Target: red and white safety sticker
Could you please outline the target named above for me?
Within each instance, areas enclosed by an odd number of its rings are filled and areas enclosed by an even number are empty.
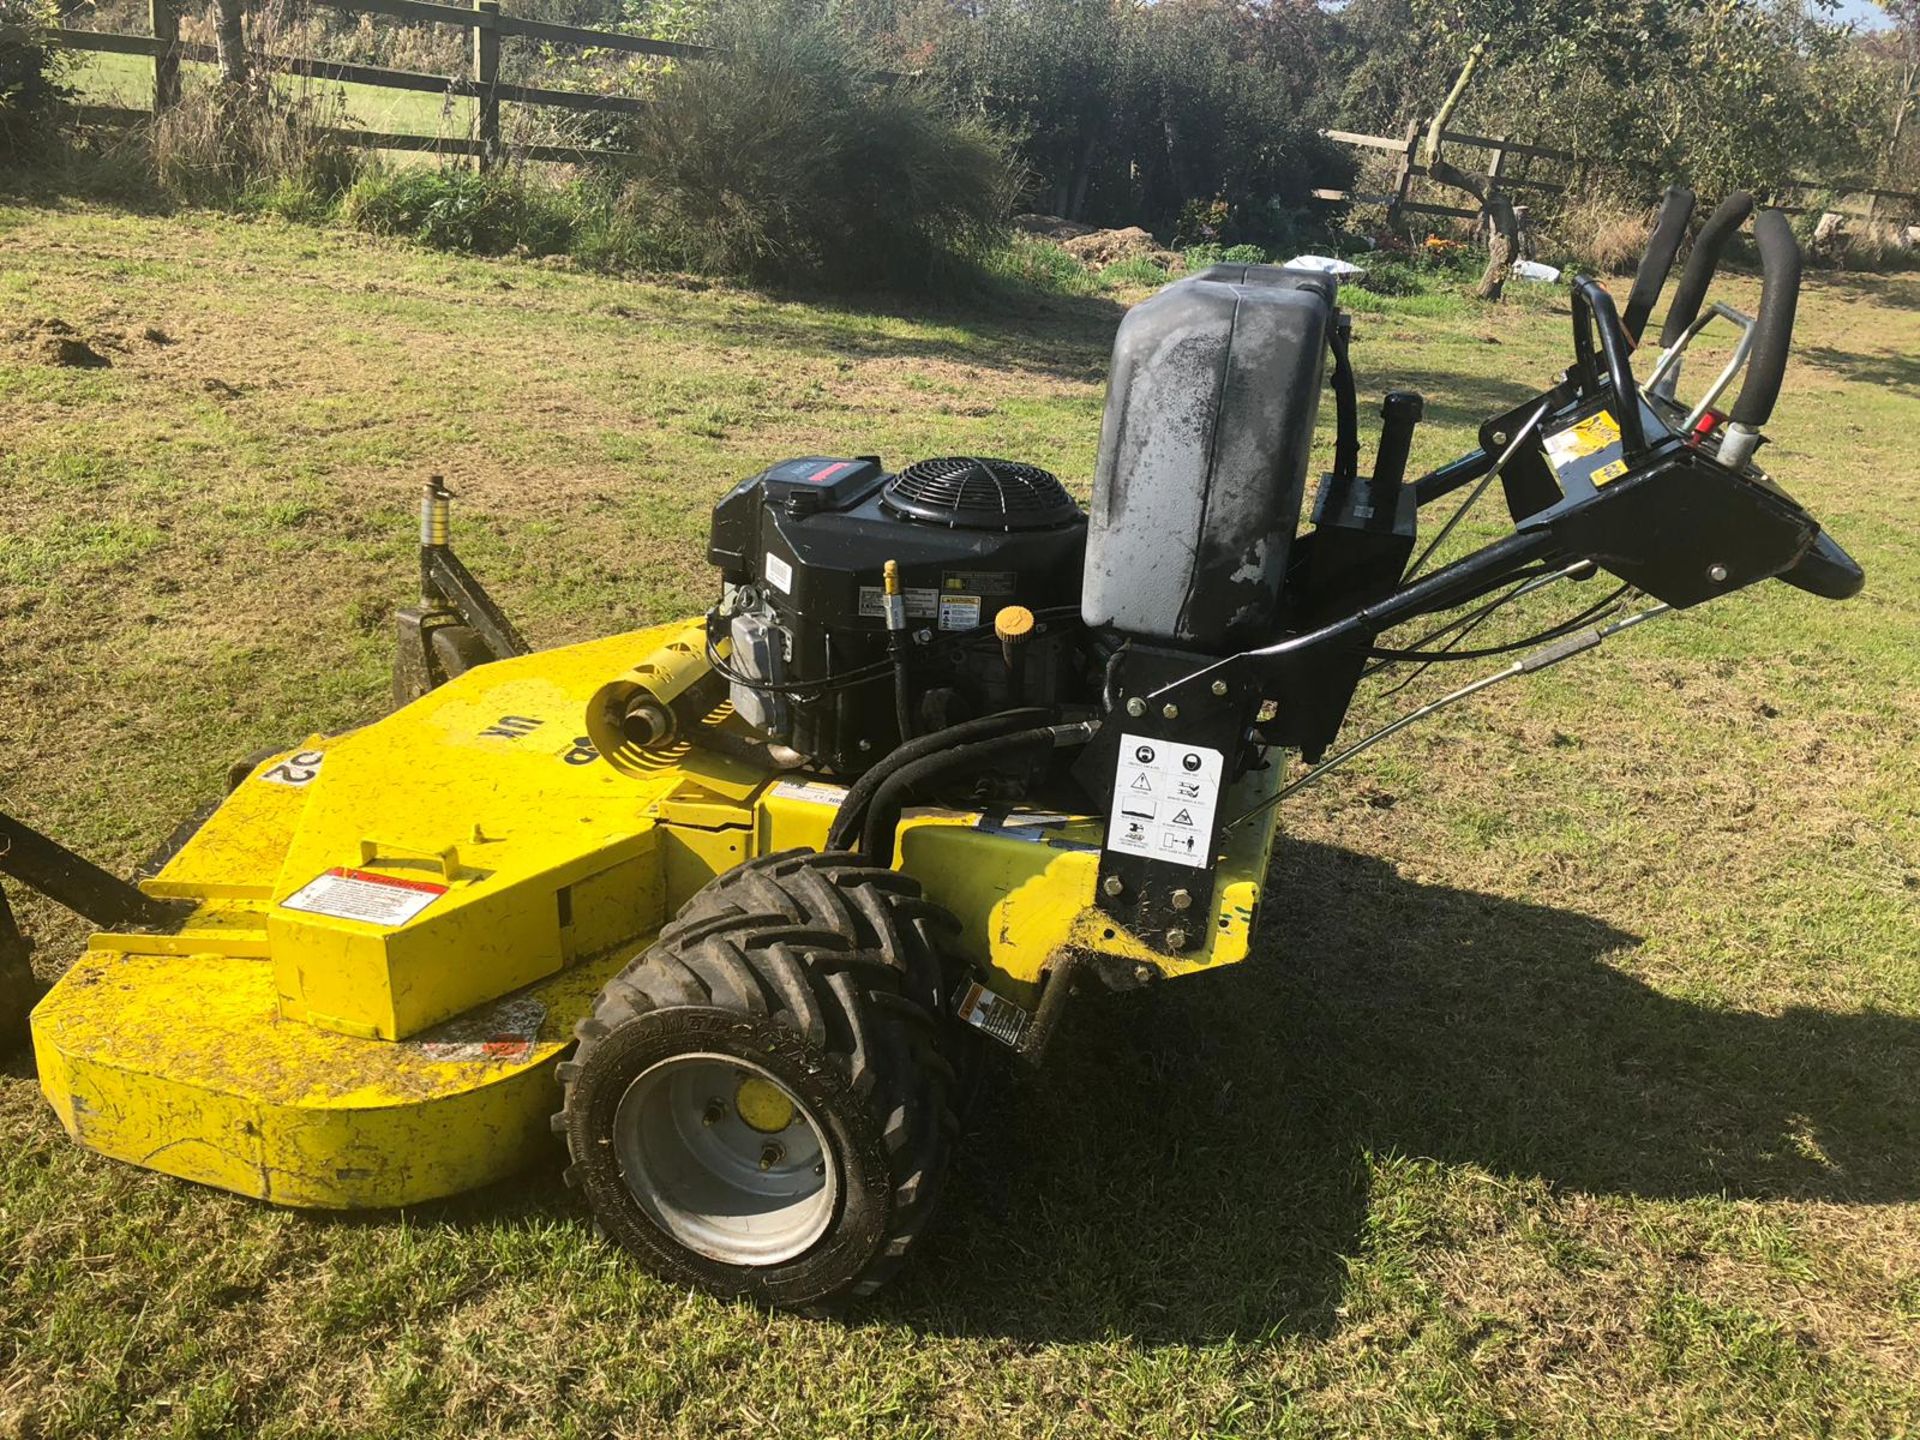
[[[391,927],[402,925],[415,918],[450,888],[444,884],[391,877],[345,867],[336,867],[315,878],[281,903],[281,908]]]
[[[961,1020],[1013,1048],[1019,1047],[1031,1018],[1030,1013],[1014,1002],[976,982],[970,982],[957,999],[955,1010]]]

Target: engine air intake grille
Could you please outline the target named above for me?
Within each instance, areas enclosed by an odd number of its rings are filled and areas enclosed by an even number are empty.
[[[1078,520],[1081,509],[1053,474],[1034,466],[1009,460],[973,457],[950,457],[917,461],[889,480],[882,497],[889,510],[912,518],[968,529],[1015,530],[1050,528]]]

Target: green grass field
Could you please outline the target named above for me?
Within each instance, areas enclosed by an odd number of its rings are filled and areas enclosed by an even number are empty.
[[[1093,998],[1070,1014],[1047,1071],[1000,1084],[974,1119],[943,1226],[896,1287],[843,1324],[784,1318],[665,1289],[598,1242],[552,1167],[451,1203],[351,1218],[284,1212],[91,1157],[68,1144],[19,1054],[0,1073],[0,1436],[1644,1436],[1895,1436],[1920,1430],[1920,547],[1920,279],[1822,276],[1811,283],[1768,464],[1867,565],[1867,594],[1838,607],[1774,584],[1636,631],[1531,686],[1494,690],[1289,802],[1258,961],[1139,1001]],[[460,258],[275,223],[11,207],[0,226],[0,806],[123,869],[214,795],[233,757],[380,713],[387,688],[388,611],[410,594],[415,489],[430,471],[450,477],[460,550],[538,643],[559,643],[704,608],[713,586],[701,558],[708,509],[733,480],[787,454],[987,452],[1039,461],[1087,492],[1117,303],[1085,298],[996,311],[866,309]],[[1448,297],[1363,298],[1354,355],[1366,393],[1410,386],[1430,400],[1415,460],[1434,463],[1568,362],[1565,304],[1537,290],[1495,309]],[[50,977],[85,938],[81,925],[32,900],[21,907]],[[52,369],[38,351],[51,319],[90,337],[112,368]],[[1429,676],[1355,717],[1385,717],[1457,678]]]
[[[330,97],[338,97],[347,122],[371,132],[467,137],[472,131],[474,101],[470,96],[438,95],[351,83],[281,80],[282,85],[305,85]],[[147,57],[97,52],[80,55],[69,81],[81,102],[143,109],[151,107],[153,94],[153,61]],[[213,76],[214,66],[188,62],[181,66],[187,84]]]

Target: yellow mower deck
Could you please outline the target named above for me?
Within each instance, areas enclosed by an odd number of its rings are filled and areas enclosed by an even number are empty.
[[[599,987],[710,877],[760,853],[823,843],[842,790],[825,782],[779,777],[683,745],[638,775],[601,763],[583,731],[587,701],[609,677],[689,631],[684,622],[479,667],[376,723],[338,737],[319,737],[258,767],[144,890],[193,907],[175,934],[101,934],[34,1011],[33,1031],[42,1087],[75,1141],[110,1156],[282,1204],[379,1208],[452,1194],[512,1173],[548,1151],[554,1063]],[[962,946],[1007,997],[1031,1006],[1046,968],[1070,946],[1132,960],[1173,975],[1244,959],[1271,827],[1244,826],[1223,856],[1206,946],[1171,960],[1120,931],[1092,903],[1102,824],[1097,817],[911,811],[900,828],[900,864],[963,921]],[[1247,806],[1271,791],[1272,771],[1243,780],[1227,803]]]

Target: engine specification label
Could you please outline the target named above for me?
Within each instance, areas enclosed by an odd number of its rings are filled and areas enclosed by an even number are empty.
[[[1121,738],[1107,841],[1109,850],[1201,868],[1211,865],[1211,839],[1223,773],[1223,752],[1213,749],[1123,733]]]
[[[403,926],[448,891],[447,885],[385,876],[359,870],[341,867],[327,871],[281,902],[281,908],[391,927]]]

